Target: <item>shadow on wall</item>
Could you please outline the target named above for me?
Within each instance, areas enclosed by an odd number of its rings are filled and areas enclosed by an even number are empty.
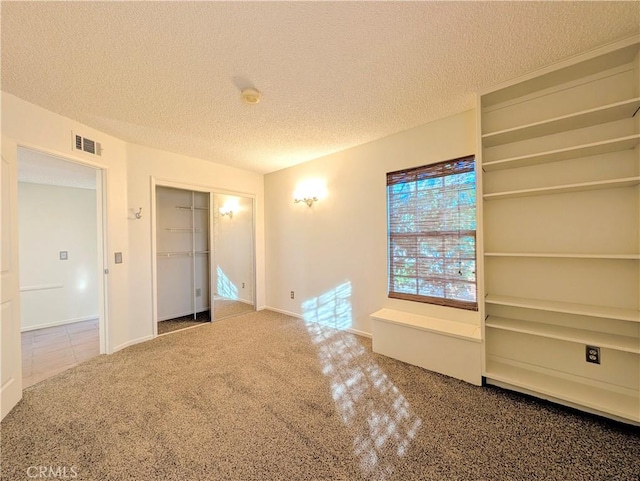
[[[351,432],[355,433],[353,443],[354,452],[359,459],[362,472],[370,479],[382,481],[388,478],[407,451],[422,424],[421,420],[413,413],[407,400],[362,346],[357,336],[338,332],[351,326],[352,312],[350,300],[352,283],[347,282],[318,297],[308,300],[303,305],[303,316],[312,342],[318,346],[318,356],[322,366],[323,373],[329,380],[333,401],[343,423]]]

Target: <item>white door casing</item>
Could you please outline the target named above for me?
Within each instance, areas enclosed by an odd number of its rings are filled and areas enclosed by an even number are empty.
[[[20,330],[19,281],[17,214],[17,144],[3,137],[2,142],[0,183],[1,213],[0,234],[1,250],[0,259],[0,419],[4,418],[20,400],[22,396],[21,337]]]

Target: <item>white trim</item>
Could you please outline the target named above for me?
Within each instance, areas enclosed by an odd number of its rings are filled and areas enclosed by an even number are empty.
[[[131,346],[137,344],[148,341],[153,339],[155,337],[152,335],[148,335],[137,339],[131,340],[117,346],[113,349],[112,353],[114,353]]]
[[[91,316],[86,316],[75,318],[61,320],[48,323],[40,324],[33,326],[25,327],[21,328],[21,332],[25,332],[52,327],[87,321],[94,320],[99,320],[99,315],[89,315]]]
[[[20,292],[26,292],[42,290],[46,290],[63,288],[65,286],[62,284],[44,284],[42,285],[38,285],[26,286],[20,287]]]
[[[634,34],[629,37],[600,46],[594,48],[580,53],[531,71],[525,74],[500,83],[479,91],[479,96],[484,96],[494,92],[541,76],[573,65],[632,45],[640,41],[640,35]]]
[[[356,335],[367,338],[372,339],[372,334],[367,332],[358,330],[352,328],[348,328],[344,330],[346,331],[355,335]]]
[[[283,314],[303,320],[305,320],[303,315],[280,309],[267,306],[264,306],[256,311],[268,310]],[[348,332],[352,334],[371,339],[373,334],[351,328],[341,329],[331,327],[334,329],[341,331]]]
[[[189,316],[193,316],[194,312],[193,310],[190,310],[183,314],[178,314],[168,316],[170,317],[162,318],[158,318],[158,319],[157,323],[184,317]],[[207,307],[198,313],[203,312],[207,310],[209,311],[211,310],[209,306],[207,306]]]
[[[291,316],[299,319],[303,319],[303,315],[280,309],[268,306],[265,306],[258,310],[270,310],[279,313]]]
[[[99,158],[91,159],[76,155],[77,151],[63,152],[22,140],[16,142],[16,160],[20,148],[43,154],[67,162],[94,169],[96,177],[95,193],[96,199],[96,223],[98,275],[97,274],[98,290],[99,330],[99,344],[100,354],[109,354],[113,352],[110,347],[108,308],[109,304],[108,284],[106,271],[109,267],[109,235],[108,212],[109,207],[108,190],[109,167],[107,159]]]

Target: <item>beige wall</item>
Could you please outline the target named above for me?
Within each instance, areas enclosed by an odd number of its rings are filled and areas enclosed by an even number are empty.
[[[25,183],[18,183],[20,272],[22,330],[27,330],[98,318],[98,280],[96,206],[96,190]],[[59,260],[59,251],[68,251],[68,260]]]
[[[476,324],[480,322],[478,313],[387,298],[387,287],[386,172],[432,163],[476,153],[476,127],[474,110],[463,113],[424,125],[366,144],[270,174],[265,176],[266,266],[267,306],[320,321],[334,317],[333,325],[371,333],[369,314],[384,307]],[[316,179],[326,185],[326,196],[309,208],[304,203],[293,204],[293,193],[298,183],[309,179]],[[295,300],[290,299],[290,290],[295,290]]]
[[[135,286],[149,286],[149,290],[137,291],[137,297],[131,300],[130,311],[134,319],[143,319],[135,335],[141,336],[151,334],[152,324],[151,320],[153,303],[151,286],[152,280],[151,235],[151,181],[152,177],[159,183],[165,181],[203,188],[210,191],[238,192],[255,196],[258,206],[263,205],[263,176],[235,168],[138,145],[130,144],[128,148],[128,195],[131,208],[143,207],[143,215],[141,220],[129,220],[130,237],[129,244],[131,251],[136,254],[131,260],[130,282]],[[256,215],[256,242],[258,306],[264,305],[264,225],[262,208],[258,207]]]
[[[132,145],[3,92],[2,97],[2,135],[20,145],[60,157],[81,162],[104,169],[106,175],[107,253],[109,274],[106,278],[108,297],[108,327],[107,352],[150,338],[153,334],[152,311],[151,231],[150,211],[151,195],[151,177],[168,181],[205,186],[217,190],[248,194],[256,198],[256,258],[258,307],[264,304],[264,245],[263,176],[212,162],[196,159],[136,145]],[[101,158],[72,150],[72,132],[100,141],[104,150]],[[143,208],[142,220],[132,220],[131,209]],[[123,252],[123,264],[114,264],[114,252]]]
[[[106,288],[109,293],[107,307],[109,314],[109,334],[106,347],[108,351],[131,340],[128,327],[129,322],[128,307],[130,293],[128,279],[128,264],[114,264],[113,252],[123,252],[124,258],[128,259],[128,226],[126,216],[127,207],[126,144],[122,141],[3,92],[2,97],[2,135],[22,146],[104,169],[107,185],[107,189],[105,193],[108,234],[107,242],[108,266],[110,273],[106,278]],[[100,141],[104,149],[102,157],[97,157],[72,150],[72,132]]]

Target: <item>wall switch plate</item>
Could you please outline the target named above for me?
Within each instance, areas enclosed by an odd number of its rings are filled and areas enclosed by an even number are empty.
[[[245,288],[245,284],[243,281],[242,286],[243,290]]]
[[[68,251],[60,251],[59,254],[59,259],[62,260],[68,260]]]
[[[294,291],[290,291],[290,298],[293,299],[295,298],[295,294]]]
[[[202,293],[202,292],[201,288],[197,288],[196,287],[195,292],[196,297],[201,297]]]
[[[124,262],[123,261],[122,252],[116,252],[115,255],[115,262],[116,264],[120,264]]]
[[[600,348],[598,347],[586,345],[586,362],[590,363],[599,364],[600,364]]]

